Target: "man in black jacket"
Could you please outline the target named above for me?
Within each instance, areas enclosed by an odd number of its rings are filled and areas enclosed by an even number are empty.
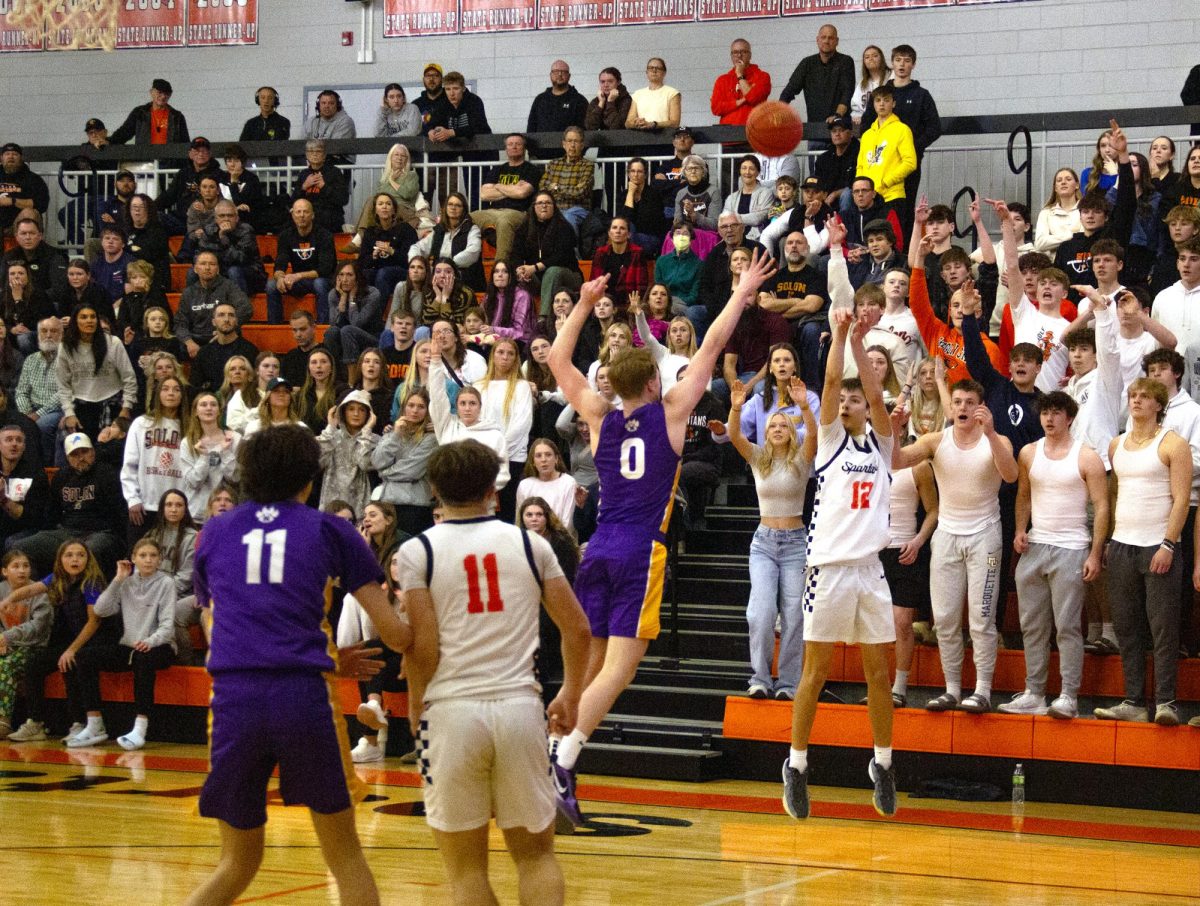
[[[197,244],[197,251],[211,251],[217,255],[221,272],[236,284],[247,296],[263,291],[266,279],[255,232],[251,225],[239,219],[237,208],[232,201],[222,199],[216,204],[214,213],[215,221],[204,228],[204,232]]]
[[[45,242],[40,216],[34,211],[22,211],[17,216],[14,226],[16,245],[4,255],[5,271],[9,261],[22,260],[28,265],[35,286],[41,289],[52,299],[61,298],[69,288],[66,277],[67,260],[62,253]]]
[[[802,59],[793,72],[780,96],[781,102],[790,103],[799,93],[804,95],[807,121],[832,123],[834,119],[848,115],[855,86],[855,70],[853,58],[837,51],[839,37],[836,27],[827,23],[820,27],[816,40],[818,52]],[[809,140],[810,148],[828,147],[827,142]]]
[[[66,436],[64,443],[68,465],[57,472],[51,484],[46,524],[52,526],[13,545],[28,555],[38,575],[46,575],[51,571],[59,545],[70,539],[81,539],[97,558],[107,576],[113,573],[117,559],[123,555],[128,516],[117,470],[110,464],[96,461],[96,452],[87,434],[77,432]]]
[[[44,216],[49,205],[49,191],[44,179],[32,172],[23,159],[23,149],[18,143],[10,142],[0,148],[0,221],[0,231],[8,231],[12,226],[19,210],[34,209]]]
[[[49,500],[49,484],[40,462],[25,454],[27,449],[24,426],[18,423],[6,423],[0,429],[0,542],[6,548],[22,538],[31,536],[43,527],[44,514]]]
[[[239,142],[254,141],[287,141],[290,137],[291,121],[278,113],[279,99],[278,93],[273,87],[263,86],[255,94],[255,102],[259,107],[260,113],[246,121],[239,136]]]
[[[150,89],[150,102],[134,108],[120,127],[108,137],[111,144],[123,144],[132,139],[136,145],[155,145],[188,143],[190,139],[186,118],[182,112],[170,106],[170,99],[173,92],[170,82],[164,79],[155,78]],[[182,166],[180,162],[163,160],[160,164]]]
[[[570,68],[564,60],[555,60],[550,67],[550,86],[535,98],[531,106],[527,122],[527,133],[550,132],[560,133],[570,126],[583,127],[588,105],[587,99],[570,84]]]
[[[734,213],[722,213],[718,220],[718,229],[723,241],[713,248],[701,266],[700,279],[699,302],[708,308],[708,319],[705,325],[696,325],[698,339],[703,335],[704,329],[716,319],[729,297],[731,290],[730,254],[734,249],[743,248],[762,251],[763,247],[757,241],[745,239],[745,226]]]
[[[332,234],[314,222],[313,206],[306,198],[293,202],[291,212],[292,224],[283,230],[278,239],[273,279],[269,280],[266,287],[268,322],[274,324],[284,324],[283,295],[301,297],[310,293],[315,293],[317,321],[328,324],[329,304],[328,298],[337,261]]]
[[[921,174],[921,164],[925,150],[941,136],[942,128],[936,104],[930,93],[911,77],[917,58],[916,50],[906,43],[894,47],[891,55],[893,75],[889,82],[893,86],[895,101],[894,114],[912,130],[918,166],[905,180],[905,200],[902,208],[901,227],[903,236],[908,236],[911,231]],[[864,134],[876,118],[873,105],[868,105],[861,123],[861,129]]]
[[[199,390],[217,391],[224,383],[224,366],[233,356],[242,355],[253,365],[259,349],[239,334],[239,319],[236,307],[230,302],[221,302],[215,308],[212,315],[212,341],[200,349],[194,360],[191,373],[191,386]]]

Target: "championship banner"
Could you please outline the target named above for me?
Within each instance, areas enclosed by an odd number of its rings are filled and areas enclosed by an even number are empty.
[[[39,20],[36,24],[28,21],[29,16],[23,15],[17,7],[21,0],[0,0],[0,53],[42,51],[44,28]]]
[[[780,12],[780,0],[699,0],[698,19],[704,21],[758,19],[778,17]]]
[[[954,5],[956,0],[870,0],[870,10],[909,9]]]
[[[141,48],[173,48],[185,46],[185,22],[187,10],[185,0],[119,0],[116,42],[116,49]]]
[[[781,14],[786,17],[812,15],[826,15],[850,12],[859,12],[866,11],[868,7],[868,0],[781,0]]]
[[[538,29],[545,29],[610,26],[615,24],[615,3],[608,0],[594,0],[594,2],[568,2],[568,0],[540,0],[538,14]]]
[[[617,25],[678,23],[695,21],[698,0],[617,0],[616,9]]]
[[[384,11],[384,37],[406,37],[428,35],[454,34],[458,32],[458,0],[386,0]]]
[[[536,26],[536,0],[461,0],[459,15],[459,29],[461,33],[494,32],[533,30]]]
[[[189,0],[187,24],[187,46],[252,45],[258,43],[258,0]]]

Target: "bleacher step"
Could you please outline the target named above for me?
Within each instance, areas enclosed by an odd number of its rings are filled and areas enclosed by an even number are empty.
[[[580,762],[580,770],[588,774],[695,782],[723,779],[726,775],[722,768],[724,757],[721,752],[713,750],[696,750],[670,747],[630,745],[606,743],[589,743]],[[588,814],[587,801],[584,795],[584,813]]]

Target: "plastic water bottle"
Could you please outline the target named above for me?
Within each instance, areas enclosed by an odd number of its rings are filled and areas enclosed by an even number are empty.
[[[1025,777],[1022,763],[1017,763],[1012,776],[1012,805],[1015,812],[1023,812],[1025,803]]]

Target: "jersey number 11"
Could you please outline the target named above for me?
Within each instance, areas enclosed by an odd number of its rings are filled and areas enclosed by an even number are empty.
[[[485,606],[481,593],[479,577],[479,562],[477,557],[473,554],[465,557],[463,562],[468,584],[468,613],[476,614],[485,612]],[[487,593],[486,612],[498,612],[504,610],[499,584],[497,558],[495,554],[487,554],[482,559],[487,585]]]

